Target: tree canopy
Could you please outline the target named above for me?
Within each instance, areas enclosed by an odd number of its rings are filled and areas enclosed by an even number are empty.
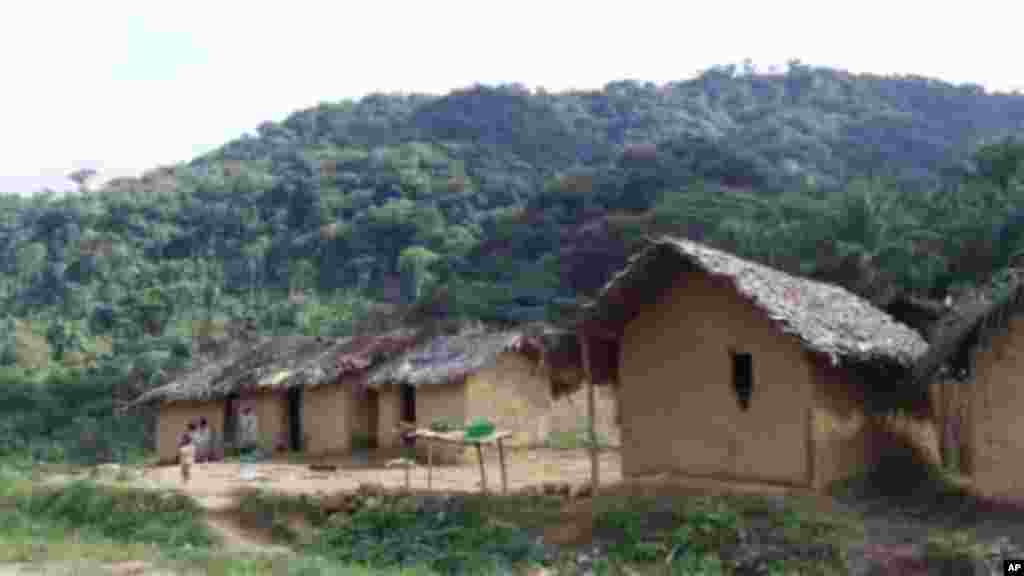
[[[304,109],[188,162],[62,194],[0,195],[0,320],[17,333],[0,340],[0,361],[30,371],[68,364],[123,374],[141,387],[152,385],[227,337],[236,323],[251,322],[265,332],[346,333],[376,304],[424,306],[444,313],[510,321],[551,318],[564,302],[594,294],[644,234],[675,234],[710,243],[790,271],[836,282],[872,298],[896,290],[937,294],[986,279],[1021,249],[1022,188],[1024,97],[923,78],[861,75],[793,63],[785,73],[759,73],[749,68],[716,67],[691,80],[661,85],[629,81],[611,82],[601,90],[553,94],[514,86],[473,86],[444,95],[376,95]],[[85,184],[94,174],[80,170],[75,180]]]

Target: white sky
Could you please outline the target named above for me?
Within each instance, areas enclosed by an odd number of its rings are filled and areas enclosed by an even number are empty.
[[[522,0],[503,2],[440,0],[375,2],[368,0],[262,2],[226,0],[151,2],[106,0],[6,4],[0,22],[0,192],[30,192],[47,185],[61,190],[72,185],[62,177],[75,168],[96,167],[104,176],[135,175],[154,166],[188,160],[252,129],[265,120],[280,120],[296,109],[379,91],[442,93],[478,82],[488,84],[514,82],[555,91],[572,88],[598,88],[610,81],[629,78],[660,83],[687,78],[715,64],[737,63],[749,56],[761,68],[796,58],[813,65],[838,67],[856,72],[909,73],[983,85],[990,90],[1024,89],[1024,71],[1019,65],[1022,2],[979,0],[970,3],[909,0],[834,2],[791,0],[737,2]]]

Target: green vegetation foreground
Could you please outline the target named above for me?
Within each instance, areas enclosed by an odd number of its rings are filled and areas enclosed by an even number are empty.
[[[1006,547],[989,560],[991,535],[954,519],[977,508],[939,479],[916,476],[918,487],[927,482],[936,489],[915,501],[929,509],[911,515],[904,511],[914,494],[902,493],[903,502],[873,500],[888,507],[883,514],[815,496],[738,496],[669,485],[608,486],[598,497],[571,501],[539,491],[506,496],[409,494],[367,487],[355,493],[292,497],[247,488],[237,493],[234,507],[225,511],[243,534],[264,535],[293,551],[285,556],[256,555],[226,546],[206,522],[209,513],[183,494],[132,487],[127,476],[102,481],[80,480],[48,481],[41,468],[18,470],[7,465],[0,476],[0,562],[50,566],[73,562],[102,574],[101,566],[138,560],[167,573],[244,575],[399,574],[445,576],[456,574],[573,574],[588,571],[598,574],[845,574],[872,563],[909,573],[918,569],[962,571],[1020,550]],[[897,476],[865,479],[865,487],[894,482],[905,488],[907,475],[919,473],[903,468]],[[989,525],[988,530],[1018,530],[1015,524]]]

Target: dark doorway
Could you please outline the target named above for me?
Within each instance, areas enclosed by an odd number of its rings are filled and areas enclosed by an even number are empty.
[[[379,398],[377,389],[366,389],[366,403],[365,401],[367,424],[368,444],[368,448],[375,449],[378,447],[379,406]]]
[[[400,418],[402,422],[416,423],[416,413],[415,390],[413,386],[404,383],[400,388],[400,401],[401,407]]]
[[[407,384],[400,385],[400,422],[414,424],[416,421],[415,388]],[[407,447],[413,446],[416,438],[409,433],[402,433],[402,444]]]
[[[235,445],[237,441],[237,420],[239,404],[239,396],[236,394],[231,394],[226,399],[224,411],[224,428],[222,432],[224,443],[228,445]]]
[[[296,452],[302,451],[302,415],[301,411],[302,399],[302,389],[297,387],[295,388],[290,388],[287,393],[287,405],[289,440],[289,450]]]

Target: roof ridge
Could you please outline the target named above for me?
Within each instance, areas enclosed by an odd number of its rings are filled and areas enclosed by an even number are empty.
[[[889,360],[907,368],[927,352],[927,344],[922,336],[864,298],[841,286],[795,275],[693,240],[662,235],[658,238],[648,238],[648,246],[633,254],[626,267],[619,271],[600,291],[597,300],[587,307],[591,321],[606,319],[616,314],[613,308],[625,305],[626,293],[649,290],[651,267],[670,253],[710,275],[727,277],[738,292],[764,311],[787,332],[795,334],[808,349],[830,355],[836,362],[839,357],[853,357],[863,360]]]

